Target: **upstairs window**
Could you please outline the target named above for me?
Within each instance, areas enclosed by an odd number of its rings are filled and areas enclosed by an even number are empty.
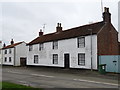
[[[53,64],[58,64],[58,54],[53,54]]]
[[[9,52],[10,55],[12,52],[10,47]]]
[[[38,55],[34,55],[34,63],[37,64],[38,64]]]
[[[44,49],[44,44],[42,43],[39,44],[39,49],[40,51]]]
[[[7,50],[5,50],[5,54],[7,54]]]
[[[79,53],[78,56],[78,65],[86,66],[85,65],[85,54],[83,53]]]
[[[79,37],[77,40],[78,44],[78,48],[82,48],[85,47],[85,37]]]
[[[53,49],[58,49],[58,41],[53,41]]]
[[[32,45],[29,45],[29,51],[32,51],[33,47]]]

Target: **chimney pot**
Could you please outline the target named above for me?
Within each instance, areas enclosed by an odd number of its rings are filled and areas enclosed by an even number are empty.
[[[109,12],[109,8],[105,7],[104,8],[104,12]]]
[[[42,28],[41,30],[40,28],[39,36],[42,36],[43,34]]]
[[[6,47],[6,44],[4,42],[3,47]]]
[[[104,8],[103,17],[103,21],[109,23],[111,23],[111,14],[109,12],[109,8],[105,7]]]
[[[57,23],[56,32],[61,32],[62,30],[61,23]]]
[[[14,44],[13,38],[11,41],[11,45]]]

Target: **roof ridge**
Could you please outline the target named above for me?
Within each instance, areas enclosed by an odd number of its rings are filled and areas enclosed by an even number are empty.
[[[102,26],[103,28],[104,22],[102,21],[98,22],[96,22],[94,23],[88,24],[81,26],[76,27],[61,31],[62,32],[56,32],[50,33],[43,35],[40,36],[36,38],[27,44],[28,45],[36,44],[41,43],[48,42],[56,40],[61,40],[65,39],[72,38],[80,36],[86,36],[91,34],[91,32],[87,29],[93,29],[93,34],[97,34],[98,32],[101,28]]]
[[[18,45],[24,42],[22,41],[23,42],[18,42],[11,45],[8,45],[2,48],[3,49],[13,48],[13,47]]]

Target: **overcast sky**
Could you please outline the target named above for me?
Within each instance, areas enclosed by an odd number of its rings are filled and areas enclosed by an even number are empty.
[[[45,24],[45,27],[44,34],[51,33],[56,31],[56,25],[58,22],[62,23],[63,30],[64,30],[75,27],[84,25],[89,23],[90,22],[97,22],[102,21],[101,2],[101,0],[85,0],[84,2],[81,0],[78,1],[80,2],[67,2],[61,1],[57,2],[53,1],[52,2],[48,1],[44,2],[21,2],[15,2],[15,0],[14,0],[11,2],[9,2],[5,0],[5,2],[1,2],[0,5],[0,30],[2,30],[0,33],[0,39],[2,39],[3,43],[9,44],[10,40],[13,38],[15,42],[24,41],[27,43],[36,38],[37,37],[38,37],[39,30],[42,29],[44,24]],[[103,7],[108,7],[110,8],[110,12],[112,16],[112,18],[111,16],[112,22],[116,29],[118,30],[118,1],[120,0],[112,0],[106,1],[108,0],[102,0],[103,2]]]

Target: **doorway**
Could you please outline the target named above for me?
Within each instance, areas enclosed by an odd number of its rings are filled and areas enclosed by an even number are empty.
[[[20,58],[20,66],[26,66],[26,58]]]
[[[64,54],[64,68],[69,68],[69,61],[70,55],[67,53],[68,54]]]

